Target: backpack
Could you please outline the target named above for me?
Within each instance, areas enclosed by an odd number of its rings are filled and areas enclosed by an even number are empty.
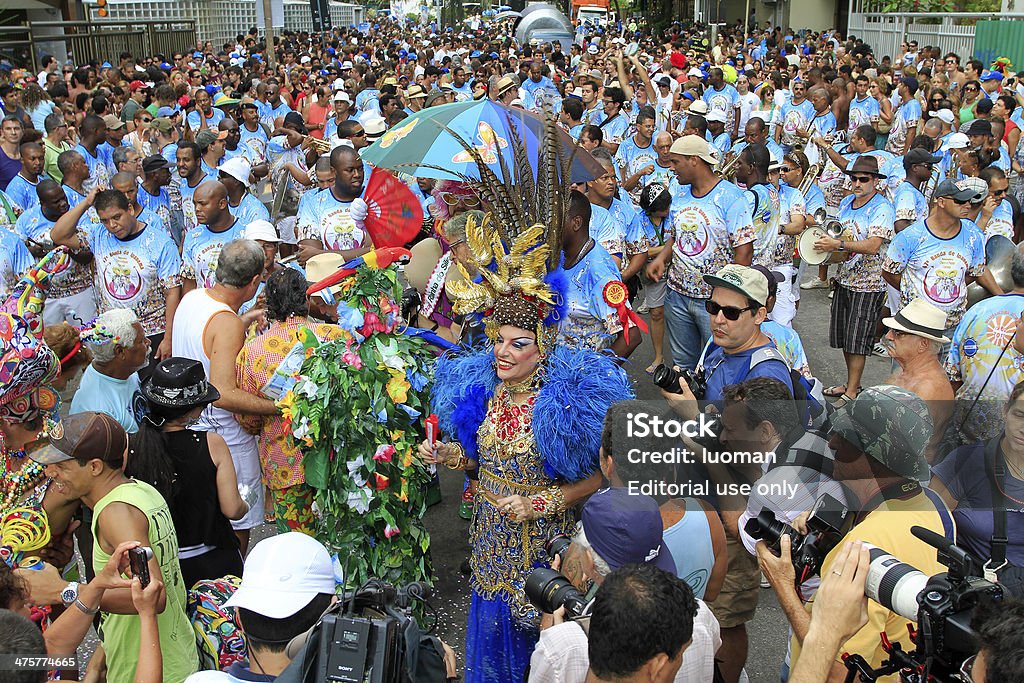
[[[242,583],[239,577],[229,575],[218,579],[198,581],[187,593],[186,614],[195,631],[199,660],[199,670],[225,670],[236,662],[248,662],[247,642],[235,616],[235,609],[222,607]]]

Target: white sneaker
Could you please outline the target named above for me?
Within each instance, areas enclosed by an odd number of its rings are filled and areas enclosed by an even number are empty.
[[[817,277],[801,283],[800,288],[805,290],[816,289],[821,289],[828,288],[829,284],[827,280],[823,280]]]

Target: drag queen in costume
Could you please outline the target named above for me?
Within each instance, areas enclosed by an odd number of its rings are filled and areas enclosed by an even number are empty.
[[[437,363],[431,399],[445,441],[420,444],[421,457],[457,470],[479,466],[479,487],[474,501],[471,540],[472,598],[467,629],[466,682],[522,681],[538,636],[539,614],[523,592],[531,569],[549,565],[544,543],[556,534],[575,532],[574,505],[596,490],[601,482],[598,460],[602,422],[610,404],[633,396],[627,376],[609,354],[555,345],[558,322],[565,313],[566,278],[560,267],[560,226],[571,183],[558,180],[569,173],[560,150],[548,142],[540,152],[541,177],[535,180],[522,155],[517,155],[513,187],[502,184],[478,161],[485,182],[476,187],[491,209],[481,224],[471,219],[467,224],[467,242],[481,274],[447,286],[457,314],[482,314],[488,339],[486,346],[444,356]]]

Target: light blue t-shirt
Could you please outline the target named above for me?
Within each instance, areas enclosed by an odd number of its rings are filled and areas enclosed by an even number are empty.
[[[94,365],[90,364],[83,374],[80,385],[72,400],[70,415],[85,412],[102,412],[113,418],[130,434],[138,431],[137,417],[144,404],[140,389],[140,382],[136,372],[124,380],[116,379],[103,374],[96,370]]]
[[[218,124],[224,119],[225,115],[223,111],[214,107],[211,113],[207,115],[206,119],[208,128],[214,132],[218,132]],[[194,109],[187,115],[187,124],[192,131],[196,131],[200,130],[201,124],[200,116],[198,111]]]
[[[182,261],[181,278],[196,281],[196,288],[212,288],[215,283],[215,273],[220,252],[227,243],[243,237],[245,226],[236,220],[223,232],[214,232],[204,225],[199,226],[185,235],[182,248]]]
[[[616,162],[620,170],[623,180],[627,179],[649,164],[655,164],[657,159],[657,153],[654,149],[653,140],[645,147],[641,148],[637,144],[633,135],[621,141],[615,156]],[[637,188],[641,189],[646,184],[648,176],[641,176]]]
[[[179,193],[181,197],[182,217],[183,224],[182,226],[183,236],[186,236],[198,226],[198,218],[196,212],[194,200],[194,194],[197,188],[204,182],[208,180],[215,180],[216,177],[201,173],[198,181],[195,185],[191,185],[187,179],[179,176],[171,182],[175,182]]]
[[[915,97],[899,106],[893,117],[891,129],[886,144],[886,150],[902,156],[910,130],[915,129],[922,116],[922,111],[920,103]]]
[[[79,229],[95,258],[95,281],[94,292],[97,298],[97,308],[100,313],[117,308],[128,308],[134,311],[148,336],[165,332],[166,290],[180,286],[181,260],[177,248],[155,214],[144,210],[138,220],[146,226],[140,233],[126,240],[118,239],[100,223],[93,223],[87,215],[79,222]],[[151,215],[156,224],[145,222]]]
[[[849,108],[848,132],[853,132],[858,126],[872,124],[872,120],[877,121],[880,116],[880,106],[878,102],[875,98],[867,95],[862,99],[855,98],[850,101]]]
[[[267,148],[269,138],[266,131],[262,125],[257,126],[256,131],[251,131],[244,125],[239,126],[240,138],[239,146],[245,145],[252,153],[251,157],[246,157],[257,160],[255,163],[260,163],[266,160]]]
[[[137,195],[137,200],[143,208],[156,214],[159,218],[165,230],[172,235],[172,217],[169,194],[166,187],[161,187],[158,195],[151,195],[140,183]]]
[[[110,168],[113,165],[102,144],[97,146],[95,155],[91,154],[83,145],[79,144],[73,148],[84,158],[89,170],[89,177],[83,182],[83,187],[87,193],[97,186],[103,189],[109,188],[111,175]]]
[[[620,143],[627,135],[630,126],[628,118],[621,112],[613,117],[602,121],[600,125],[602,132],[604,141],[611,143]]]
[[[778,242],[781,205],[779,191],[772,185],[768,183],[757,183],[748,188],[744,194],[749,206],[749,213],[755,236],[753,261],[753,265],[764,265],[769,267],[773,264],[776,246]]]
[[[381,114],[379,104],[380,90],[368,88],[361,91],[356,95],[354,105],[356,110],[361,113],[371,111],[379,115]]]
[[[231,206],[229,201],[228,207],[230,212],[236,219],[240,223],[245,226],[256,220],[270,220],[270,215],[268,210],[262,202],[249,192],[244,192],[242,199],[237,207]]]
[[[740,96],[734,86],[725,83],[720,91],[710,87],[704,92],[702,99],[708,104],[709,114],[714,111],[719,111],[727,117],[726,130],[732,130],[733,123],[736,113],[735,109],[739,106]]]
[[[0,298],[6,298],[10,293],[23,273],[34,265],[34,260],[24,243],[18,239],[17,235],[9,230],[0,227]]]
[[[625,250],[625,229],[613,216],[609,210],[595,204],[591,204],[591,217],[589,229],[590,236],[595,242],[603,247],[608,254],[621,258]]]
[[[622,328],[617,312],[604,299],[604,289],[608,282],[619,279],[619,270],[611,256],[600,244],[595,244],[573,268],[565,270],[569,280],[567,295],[568,311],[559,324],[559,342],[597,349],[609,347]]]
[[[895,216],[895,220],[923,221],[929,214],[928,201],[919,189],[908,182],[902,182],[896,189],[893,200]]]
[[[976,277],[982,273],[985,265],[984,237],[979,228],[969,219],[960,219],[960,229],[954,237],[940,239],[928,229],[927,221],[917,221],[895,235],[887,250],[884,270],[893,273],[902,273],[900,292],[903,307],[915,298],[922,298],[947,313],[947,328],[953,327],[962,319],[967,305],[967,276]]]
[[[815,117],[815,110],[813,104],[807,98],[797,105],[791,101],[786,102],[780,107],[779,120],[782,131],[782,146],[791,146],[803,141],[797,134],[798,130],[807,128]]]
[[[365,233],[350,216],[351,202],[342,202],[334,197],[332,190],[328,188],[312,195],[308,200],[301,203],[297,214],[296,229],[296,240],[314,240],[319,242],[326,251],[344,251],[358,248],[363,244]],[[311,193],[305,193],[308,198]]]
[[[713,274],[726,265],[734,262],[734,249],[755,240],[750,210],[741,210],[750,205],[743,191],[729,181],[721,180],[704,196],[694,195],[690,185],[679,185],[673,196],[666,233],[674,237],[673,250],[668,282],[669,288],[690,297],[707,299],[711,294],[711,288],[703,279],[704,274]]]
[[[16,203],[22,211],[38,206],[40,202],[37,193],[38,180],[34,183],[28,180],[19,172],[12,178],[7,187],[6,192],[9,198]],[[40,180],[48,178],[45,174],[41,174]]]

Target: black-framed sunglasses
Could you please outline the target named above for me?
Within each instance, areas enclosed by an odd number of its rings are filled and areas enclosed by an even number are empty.
[[[750,306],[744,307],[722,306],[709,298],[705,303],[705,308],[709,315],[713,317],[721,313],[728,321],[737,321],[742,313],[746,311],[755,311],[761,306]]]
[[[874,176],[850,176],[851,182],[854,183],[861,183],[865,184],[870,183],[874,183],[876,179]]]
[[[787,166],[781,166],[779,170],[783,173],[789,173],[795,170],[797,170],[793,167]]]

